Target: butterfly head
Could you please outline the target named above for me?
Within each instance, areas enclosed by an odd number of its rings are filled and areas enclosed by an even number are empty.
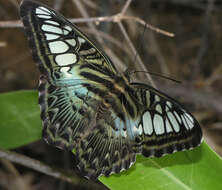
[[[119,86],[129,86],[130,84],[130,78],[128,74],[124,72],[125,73],[122,73],[118,75],[115,76],[115,83]]]
[[[122,77],[126,83],[130,83],[131,81],[131,73],[129,68],[128,68],[123,72]]]

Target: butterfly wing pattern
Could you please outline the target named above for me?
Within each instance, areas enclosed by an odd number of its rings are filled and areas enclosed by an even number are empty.
[[[163,93],[145,84],[135,83],[131,83],[131,87],[132,86],[137,89],[138,99],[141,104],[144,105],[143,112],[141,115],[141,119],[138,127],[144,129],[140,137],[142,141],[142,154],[147,157],[153,156],[158,157],[175,152],[180,151],[191,149],[199,145],[202,139],[202,132],[200,127],[198,123],[194,117],[181,105],[176,101]]]
[[[118,72],[111,60],[74,25],[67,20],[61,15],[45,5],[29,0],[23,0],[20,9],[20,13],[32,52],[33,57],[41,73],[39,87],[39,102],[41,110],[41,117],[43,124],[43,137],[48,143],[61,148],[75,149],[78,166],[83,175],[89,178],[94,179],[101,175],[109,175],[112,173],[118,173],[129,168],[135,162],[136,154],[142,154],[147,157],[154,156],[158,157],[178,151],[191,149],[199,145],[202,138],[202,133],[199,125],[195,118],[178,103],[174,100],[161,92],[145,84],[137,83],[131,83],[125,75]]]
[[[104,57],[96,48],[81,32],[65,19],[63,17],[47,7],[41,6],[37,3],[33,1],[24,1],[21,6],[20,10],[20,14],[23,20],[26,32],[29,39],[30,46],[32,50],[33,57],[37,64],[42,75],[40,79],[39,92],[39,102],[41,106],[41,116],[44,126],[43,135],[49,142],[52,138],[54,143],[60,147],[71,145],[70,132],[68,127],[70,123],[77,128],[74,130],[79,131],[78,127],[86,126],[82,123],[87,122],[86,115],[89,115],[87,103],[95,105],[95,98],[91,98],[92,94],[83,86],[88,84],[86,79],[80,76],[80,71],[86,73],[88,66],[98,70],[102,70],[105,74],[108,73],[111,77],[116,72],[114,67],[107,57]],[[76,133],[72,130],[73,136]],[[64,136],[63,140],[59,138]]]
[[[32,52],[33,58],[37,64],[41,73],[39,88],[39,102],[41,110],[41,118],[43,122],[43,138],[49,143],[61,148],[75,148],[80,170],[87,176],[91,178],[95,178],[102,174],[108,174],[112,172],[119,172],[123,169],[128,169],[131,163],[135,161],[135,154],[132,150],[129,140],[124,137],[124,140],[117,128],[114,129],[114,122],[109,117],[110,112],[105,110],[101,102],[101,97],[105,98],[107,89],[112,83],[116,70],[108,57],[95,47],[95,45],[73,25],[62,16],[51,9],[34,1],[23,1],[20,8],[20,14],[22,19]],[[124,122],[119,122],[122,128]],[[110,99],[107,94],[107,102]],[[113,113],[113,117],[118,117]],[[102,114],[104,119],[100,119]],[[112,138],[114,134],[116,138]],[[103,82],[106,82],[104,86]]]

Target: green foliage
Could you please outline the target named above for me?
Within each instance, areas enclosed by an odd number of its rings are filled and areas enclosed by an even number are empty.
[[[168,155],[161,158],[146,158],[142,156],[137,156],[137,161],[135,165],[129,170],[117,175],[115,174],[108,178],[106,177],[100,177],[101,181],[113,190],[126,190],[130,189],[149,190],[220,190],[222,186],[221,174],[222,170],[222,160],[210,149],[206,143],[202,143],[202,145],[194,150],[182,152],[178,152],[172,155]]]
[[[42,128],[40,118],[40,112],[38,104],[38,96],[36,91],[16,91],[18,92],[4,93],[0,95],[0,122],[1,120],[0,127],[0,147],[9,149],[10,148],[15,148],[32,142],[41,139],[41,132]]]
[[[221,189],[222,185],[221,175],[222,171],[222,163],[221,158],[210,149],[207,144],[203,143],[201,146],[193,150],[184,152],[179,152],[172,155],[168,155],[161,158],[146,158],[142,156],[137,156],[137,162],[127,171],[125,171],[120,174],[115,174],[110,177],[99,177],[100,180],[111,189],[116,190],[132,189],[147,190],[207,190],[211,189],[214,190]],[[37,101],[37,93],[33,91],[17,91],[19,92],[6,93],[0,95],[0,104],[1,108],[0,113],[0,148],[15,148],[32,142],[41,138],[41,132],[42,128],[40,118],[40,113]]]

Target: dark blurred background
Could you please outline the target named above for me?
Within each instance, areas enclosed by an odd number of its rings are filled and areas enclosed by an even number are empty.
[[[181,102],[190,110],[201,124],[204,134],[205,141],[220,155],[222,155],[222,120],[221,116],[222,112],[222,38],[222,4],[220,0],[149,0],[145,1],[133,0],[127,10],[126,15],[137,17],[156,27],[176,34],[173,38],[155,32],[148,29],[144,30],[144,26],[132,20],[123,20],[122,22],[126,30],[145,66],[150,71],[179,80],[183,84],[178,84],[171,81],[154,76],[153,78],[158,89]],[[8,23],[4,21],[15,21],[19,20],[19,16],[18,11],[20,0],[0,0],[0,92],[6,92],[27,89],[37,89],[38,83],[39,73],[35,64],[32,59],[26,38],[22,27],[16,27],[17,22],[12,22]],[[105,23],[97,23],[95,25],[99,35],[95,37],[95,33],[86,23],[76,24],[86,33],[103,49],[108,53],[116,66],[122,69],[130,67],[135,70],[142,70],[135,61],[136,54],[132,52],[127,43],[117,24],[113,22],[107,22]],[[0,189],[37,189],[57,189],[61,190],[66,189],[84,189],[87,187],[74,186],[36,172],[32,170],[0,160]],[[62,13],[66,18],[80,18],[84,16],[84,10],[89,17],[110,16],[120,12],[126,2],[125,0],[47,0],[42,2]],[[15,150],[18,152],[57,167],[72,170],[75,164],[75,160],[71,154],[46,145],[42,140]],[[139,80],[148,83],[150,82],[144,78]],[[102,190],[106,188],[101,184]],[[98,38],[103,40],[97,42]]]

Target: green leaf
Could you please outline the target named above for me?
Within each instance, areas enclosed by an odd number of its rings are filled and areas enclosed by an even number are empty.
[[[125,171],[120,174],[114,174],[109,177],[100,177],[99,180],[101,181],[111,189],[116,190],[134,189],[145,190],[210,190],[208,189],[216,190],[220,190],[222,186],[222,179],[221,175],[222,171],[222,161],[220,157],[210,149],[206,143],[202,143],[200,147],[190,151],[180,152],[160,158],[146,158],[141,155],[137,156],[137,162],[127,171]],[[37,93],[33,91],[21,91],[17,92],[7,93],[0,95],[0,104],[1,108],[0,115],[1,122],[0,127],[0,147],[5,148],[14,148],[32,142],[41,138],[41,133],[42,127],[41,127],[39,107],[37,103]]]
[[[115,174],[109,177],[99,177],[100,181],[107,185],[110,189],[115,190],[126,190],[130,189],[149,190],[221,190],[222,186],[222,161],[220,157],[210,149],[206,143],[201,143],[203,144],[199,147],[192,150],[183,152],[179,152],[159,158],[146,158],[141,155],[137,156],[137,161],[135,165],[133,165],[131,169],[120,174]]]
[[[0,133],[0,147],[5,149],[14,148],[27,144],[40,139],[41,137],[41,133],[42,127],[40,119],[40,110],[38,104],[38,96],[36,91],[18,91],[16,92],[4,93],[0,94]]]

